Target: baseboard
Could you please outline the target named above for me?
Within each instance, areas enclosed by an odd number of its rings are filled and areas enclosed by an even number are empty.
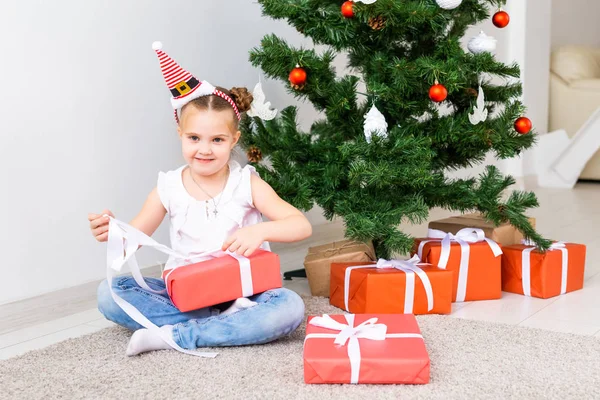
[[[41,295],[7,303],[0,305],[0,334],[6,333],[11,330],[17,320],[20,329],[24,328],[71,315],[75,313],[91,309],[97,307],[97,297],[96,292],[98,286],[102,280],[97,280],[58,290]],[[146,277],[160,277],[162,270],[162,264],[142,268],[142,274]]]

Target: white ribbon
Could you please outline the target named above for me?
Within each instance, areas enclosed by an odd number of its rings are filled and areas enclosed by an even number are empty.
[[[531,297],[531,252],[536,249],[536,244],[532,241],[523,238],[522,244],[534,247],[529,247],[523,250],[522,255],[522,286],[524,295]],[[561,295],[566,293],[567,289],[568,265],[568,250],[565,245],[565,241],[554,242],[550,247],[548,251],[559,250],[562,252],[562,265],[561,288]]]
[[[359,380],[361,360],[360,346],[358,339],[361,338],[373,340],[384,340],[387,338],[418,338],[423,339],[421,334],[398,333],[394,334],[387,334],[387,326],[384,324],[376,324],[378,318],[372,318],[354,327],[354,314],[344,314],[347,324],[337,322],[328,315],[325,314],[321,317],[315,317],[311,319],[310,324],[316,326],[340,332],[336,334],[320,333],[308,334],[305,338],[304,344],[309,338],[335,338],[334,343],[341,346],[348,345],[348,356],[350,360],[351,372],[350,384],[357,384]]]
[[[157,242],[142,232],[130,225],[109,216],[109,225],[107,249],[107,282],[113,299],[131,318],[142,326],[154,332],[175,350],[191,355],[212,358],[216,357],[218,353],[201,352],[184,349],[175,343],[171,336],[157,327],[132,305],[117,295],[112,288],[112,282],[117,272],[121,271],[124,264],[128,261],[132,275],[139,286],[153,293],[163,294],[165,290],[155,291],[147,285],[141,273],[135,254],[140,245],[153,247],[162,252],[190,262],[188,257],[177,252],[168,247]],[[243,296],[247,297],[253,294],[252,279],[249,259],[245,257],[229,252],[224,252],[219,249],[215,249],[194,256],[195,259],[202,258],[209,259],[229,255],[237,259],[240,264],[241,279]],[[165,281],[173,271],[183,266],[178,266],[168,272]]]
[[[229,255],[237,260],[239,264],[241,281],[242,293],[242,297],[248,297],[254,294],[253,284],[251,272],[251,264],[249,258],[227,251],[223,252],[219,249],[217,250],[201,254],[197,258],[216,258],[225,255]],[[181,265],[175,267],[168,272],[164,279],[166,283],[172,273],[177,269],[182,267]],[[168,284],[166,289],[170,297],[171,295]]]
[[[393,268],[402,271],[406,274],[406,276],[404,314],[410,314],[413,312],[414,304],[415,274],[420,278],[423,283],[426,292],[429,312],[433,307],[433,290],[429,279],[427,275],[418,265],[428,265],[421,262],[418,256],[416,255],[409,260],[390,260],[380,259],[376,264],[357,266],[351,266],[346,269],[344,287],[345,287],[344,298],[346,311],[350,311],[349,306],[350,276],[353,269],[369,268],[388,269]]]
[[[461,248],[461,254],[460,265],[458,275],[458,282],[456,302],[461,302],[465,301],[467,285],[470,254],[470,248],[469,243],[476,243],[486,241],[490,247],[495,257],[501,256],[502,252],[500,246],[493,240],[486,238],[482,229],[474,228],[463,228],[455,235],[449,232],[433,229],[429,229],[427,234],[428,240],[421,241],[417,253],[419,258],[423,259],[423,248],[427,243],[441,241],[441,250],[438,268],[446,269],[449,260],[451,249],[451,242],[457,242]]]

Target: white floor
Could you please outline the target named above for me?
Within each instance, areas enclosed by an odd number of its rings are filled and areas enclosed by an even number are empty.
[[[576,186],[574,190],[535,189],[541,205],[540,209],[532,210],[531,215],[537,218],[537,229],[548,238],[587,244],[586,278],[583,290],[546,300],[505,293],[501,300],[473,302],[454,304],[452,317],[491,321],[562,332],[600,337],[600,236],[596,232],[596,227],[600,225],[600,183],[584,183]],[[91,333],[113,325],[94,308],[90,309],[89,301],[81,303],[83,308],[55,318],[46,318],[40,323],[33,323],[29,320],[21,322],[15,317],[16,311],[24,308],[24,301],[2,306],[2,312],[14,315],[0,322],[0,359],[6,359],[35,349],[39,349],[61,341]],[[291,246],[276,245],[273,249],[280,254],[284,269],[300,268],[307,246],[340,239],[343,235],[343,225],[339,223],[316,224],[313,239]],[[296,279],[283,285],[302,294],[310,294],[307,279]],[[412,234],[421,237],[426,231],[426,224],[404,228]],[[452,214],[442,210],[433,210],[430,217],[434,219]],[[85,285],[88,298],[94,297],[93,285]],[[31,307],[32,301],[28,301],[27,307]],[[62,294],[57,292],[55,297]]]

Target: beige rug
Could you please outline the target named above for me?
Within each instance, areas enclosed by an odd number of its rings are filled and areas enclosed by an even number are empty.
[[[160,351],[133,358],[126,357],[124,352],[130,333],[122,328],[110,328],[84,337],[73,339],[15,358],[0,362],[0,399],[82,398],[121,399],[155,398],[226,399],[426,399],[600,399],[600,340],[595,338],[438,316],[424,316],[418,318],[431,358],[431,383],[423,386],[379,385],[307,385],[303,383],[302,351],[304,326],[288,338],[268,345],[220,349],[217,359],[202,359],[169,351]],[[307,311],[314,314],[340,312],[322,298],[306,299]]]

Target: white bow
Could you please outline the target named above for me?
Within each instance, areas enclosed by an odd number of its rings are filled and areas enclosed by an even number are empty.
[[[566,248],[566,245],[564,241],[559,241],[552,243],[548,250],[557,250],[562,248]],[[532,246],[537,247],[537,245],[533,240],[529,239],[523,239],[522,238],[521,243],[526,246]]]
[[[348,324],[344,324],[336,321],[328,315],[324,314],[323,316],[312,318],[310,324],[316,326],[333,330],[339,331],[335,339],[334,343],[338,345],[346,345],[347,341],[353,338],[364,338],[374,340],[384,340],[387,332],[387,326],[384,324],[376,324],[378,318],[372,318],[355,327],[353,326],[354,320],[354,315],[352,314],[345,315]]]

